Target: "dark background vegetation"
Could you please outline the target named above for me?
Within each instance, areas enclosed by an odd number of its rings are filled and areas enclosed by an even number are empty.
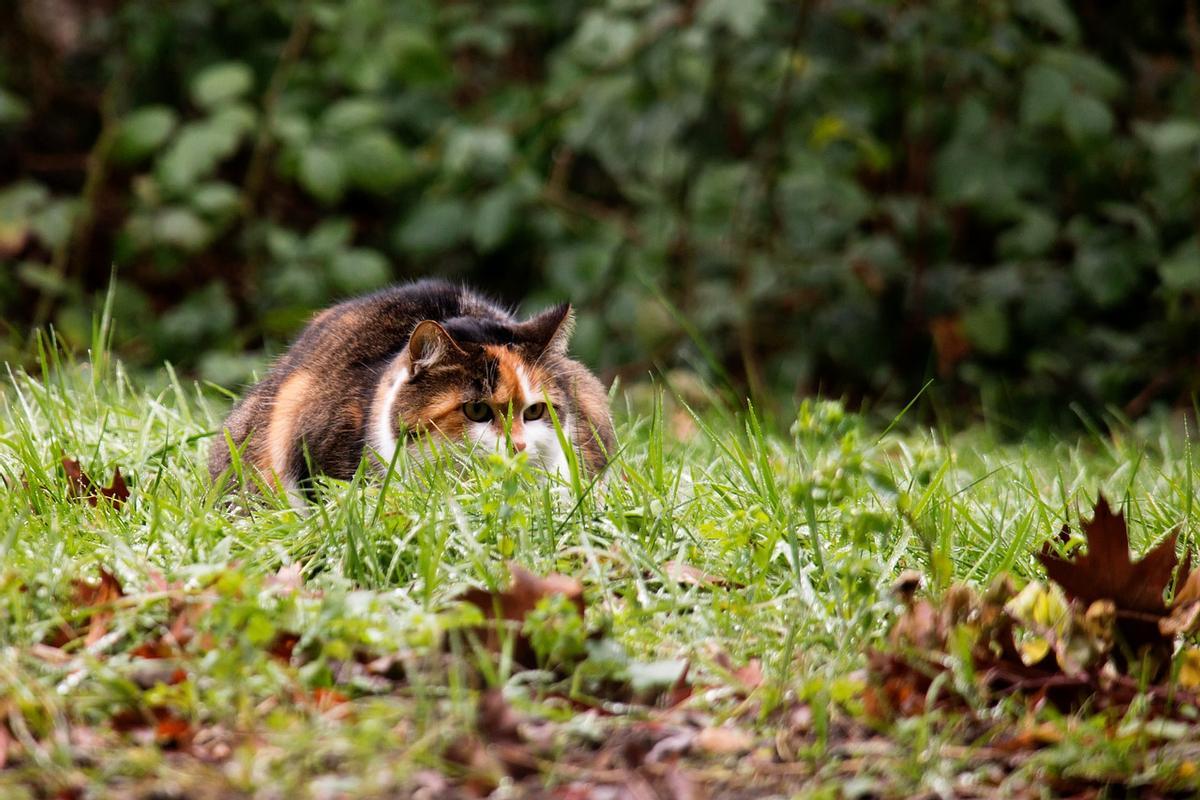
[[[312,312],[336,299],[423,274],[466,280],[526,309],[570,297],[581,312],[575,351],[610,377],[688,362],[766,397],[817,391],[903,404],[932,376],[947,400],[1026,406],[1115,403],[1136,414],[1155,402],[1187,405],[1200,380],[1200,27],[1195,2],[1121,3],[1054,0],[929,0],[925,2],[716,0],[573,2],[569,0],[13,0],[0,27],[0,282],[6,358],[21,360],[31,326],[52,322],[65,339],[86,347],[91,313],[114,273],[118,352],[135,366],[171,360],[187,372],[230,385],[284,344]]]

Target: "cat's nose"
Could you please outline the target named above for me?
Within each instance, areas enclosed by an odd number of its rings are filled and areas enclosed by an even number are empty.
[[[526,449],[526,441],[522,438],[512,438],[512,445],[513,449],[517,452],[524,452]]]

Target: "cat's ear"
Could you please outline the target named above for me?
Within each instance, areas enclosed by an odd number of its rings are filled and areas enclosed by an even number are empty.
[[[424,320],[415,327],[407,345],[407,351],[414,373],[431,366],[451,355],[465,356],[466,354],[447,331],[438,323],[432,320]]]
[[[548,309],[522,323],[527,340],[539,355],[546,352],[558,355],[565,355],[574,326],[574,314],[572,306],[567,302]]]

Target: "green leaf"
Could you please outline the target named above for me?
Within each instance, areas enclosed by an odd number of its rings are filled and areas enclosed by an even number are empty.
[[[344,217],[335,217],[324,220],[311,230],[306,239],[304,245],[309,255],[319,259],[331,258],[348,245],[354,234],[353,222],[349,219]]]
[[[1009,325],[1006,312],[1001,308],[992,304],[983,304],[967,310],[962,316],[963,330],[975,349],[988,355],[997,355],[1005,352],[1009,342]]]
[[[1102,240],[1090,241],[1080,246],[1076,253],[1074,269],[1078,287],[1100,307],[1110,307],[1125,299],[1138,281],[1139,265],[1128,258],[1113,243]]]
[[[347,176],[351,184],[366,191],[378,194],[387,194],[410,182],[417,174],[410,155],[390,134],[381,130],[370,130],[355,137],[346,148],[344,159]]]
[[[143,159],[158,150],[168,139],[175,129],[178,119],[174,110],[166,106],[159,105],[142,107],[133,111],[122,120],[113,144],[113,156],[121,162],[130,163]]]
[[[1049,124],[1057,119],[1071,92],[1070,80],[1060,71],[1043,64],[1037,64],[1027,69],[1021,98],[1020,115],[1022,123],[1028,127],[1035,127]]]
[[[511,135],[503,129],[494,127],[460,128],[453,131],[448,138],[443,163],[449,172],[456,175],[471,175],[493,177],[502,173],[514,156],[514,145]]]
[[[236,187],[221,181],[209,181],[196,187],[189,197],[192,207],[207,217],[225,217],[236,211],[241,197]]]
[[[693,225],[699,233],[709,236],[725,236],[733,223],[739,200],[750,185],[750,174],[748,165],[742,162],[722,163],[716,162],[706,166],[695,179],[688,197],[688,203]]]
[[[1076,89],[1088,92],[1101,98],[1111,100],[1121,93],[1124,83],[1118,72],[1093,56],[1066,47],[1047,47],[1042,52],[1042,60],[1046,65],[1062,71],[1070,80]]]
[[[319,125],[324,134],[337,138],[356,132],[364,128],[378,125],[383,120],[384,112],[382,105],[377,100],[361,97],[351,97],[336,101],[325,110],[321,117]]]
[[[1063,109],[1063,124],[1067,133],[1078,145],[1100,139],[1110,134],[1114,126],[1114,118],[1112,113],[1102,101],[1089,94],[1074,94],[1069,97]]]
[[[22,123],[28,116],[29,110],[28,103],[17,95],[0,87],[0,125],[16,125]]]
[[[66,244],[71,234],[79,203],[77,199],[51,201],[46,206],[31,214],[29,222],[32,230],[39,240],[51,249],[56,249]]]
[[[231,330],[236,320],[236,310],[222,285],[214,282],[188,296],[183,302],[166,312],[160,320],[158,334],[167,346],[176,348],[193,347]]]
[[[579,61],[587,65],[601,66],[616,63],[628,53],[637,41],[638,27],[632,20],[600,11],[594,10],[586,13],[576,31],[571,47],[572,52]]]
[[[301,152],[298,177],[300,183],[314,198],[327,205],[332,204],[340,200],[345,190],[346,176],[342,160],[336,150],[320,145],[310,145]]]
[[[757,32],[767,13],[767,0],[704,0],[699,10],[699,21],[707,26],[725,25],[737,36],[748,38]]]
[[[253,73],[245,63],[234,61],[229,61],[212,65],[201,71],[191,82],[191,95],[196,104],[207,109],[212,109],[238,99],[245,95],[253,86]]]
[[[1037,208],[1033,208],[1024,214],[1019,224],[1000,235],[997,241],[997,247],[1000,254],[1007,258],[1025,258],[1043,255],[1054,245],[1058,235],[1058,224],[1055,217]]]
[[[460,243],[466,233],[465,227],[469,214],[463,203],[456,199],[426,200],[419,205],[413,214],[406,219],[397,231],[397,243],[401,250],[412,254],[423,255],[444,251]]]
[[[1038,23],[1055,33],[1063,39],[1074,42],[1079,36],[1078,26],[1074,13],[1064,0],[1017,0],[1014,5],[1014,9],[1019,15]]]
[[[392,276],[390,265],[384,256],[373,250],[362,248],[356,248],[342,251],[335,255],[329,266],[329,278],[334,288],[345,294],[359,294],[376,289],[387,284]]]
[[[480,201],[476,209],[471,234],[477,250],[483,253],[491,252],[506,240],[514,227],[519,201],[518,194],[509,187],[501,187],[486,194]]]
[[[397,77],[410,85],[422,85],[442,82],[452,76],[451,66],[439,43],[430,32],[420,29],[397,26],[390,29],[385,35],[380,45],[381,51],[391,57]]]
[[[1184,118],[1174,118],[1158,124],[1140,123],[1136,126],[1136,133],[1157,155],[1168,155],[1200,144],[1200,123]]]
[[[1200,291],[1200,239],[1192,237],[1173,251],[1170,255],[1159,264],[1158,271],[1163,283],[1167,288],[1178,291]]]
[[[155,239],[161,244],[178,248],[188,252],[197,252],[207,245],[210,239],[211,230],[207,223],[192,211],[185,208],[167,208],[155,217],[152,231]]]
[[[58,297],[69,294],[73,288],[73,284],[56,270],[45,264],[31,261],[24,261],[17,266],[16,274],[21,283],[36,289],[42,293]]]
[[[200,179],[211,173],[217,164],[233,154],[239,146],[241,133],[229,125],[217,124],[215,119],[190,123],[184,126],[157,162],[156,174],[163,186],[173,192],[183,192],[190,189]]]

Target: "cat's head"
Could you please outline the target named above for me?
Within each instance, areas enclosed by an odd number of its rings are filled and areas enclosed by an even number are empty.
[[[460,317],[439,322],[428,320],[418,323],[394,365],[392,386],[380,388],[391,393],[390,413],[398,434],[415,443],[428,433],[466,441],[479,451],[490,452],[505,446],[528,454],[533,462],[548,470],[562,469],[565,461],[550,409],[564,431],[570,430],[569,405],[561,370],[573,324],[571,306],[564,304],[550,309],[521,323],[507,323],[474,317]]]

